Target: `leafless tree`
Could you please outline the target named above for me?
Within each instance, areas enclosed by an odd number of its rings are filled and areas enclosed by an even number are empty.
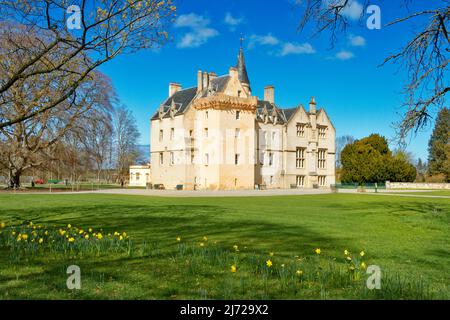
[[[92,78],[93,73],[99,66],[120,54],[134,52],[141,49],[159,46],[169,38],[166,29],[167,22],[171,22],[176,10],[171,1],[147,0],[116,0],[112,1],[94,0],[90,1],[82,0],[69,1],[65,0],[0,0],[0,68],[5,72],[0,72],[0,129],[22,122],[37,116],[41,116],[46,112],[65,103],[69,99],[76,99],[76,91],[88,78]],[[11,102],[11,96],[19,94],[26,95],[30,84],[44,81],[42,86],[50,86],[58,81],[60,87],[50,96],[44,90],[34,104],[22,105],[22,109],[13,116],[3,114],[4,105]],[[68,30],[67,21],[72,13],[67,14],[68,5],[77,5],[80,11],[75,13],[80,15],[80,30]],[[78,66],[75,71],[73,67],[74,63]]]
[[[141,154],[136,145],[138,139],[140,134],[137,128],[135,120],[130,110],[123,106],[115,109],[113,117],[113,125],[115,138],[114,139],[115,155],[117,175],[118,182],[122,183],[127,179],[128,175],[129,165],[135,164]]]
[[[427,125],[433,112],[443,107],[446,95],[450,90],[447,68],[449,62],[450,44],[450,38],[448,33],[450,14],[450,0],[427,1],[428,10],[418,10],[410,9],[421,0],[404,0],[399,3],[403,5],[405,15],[385,25],[389,28],[401,23],[410,23],[415,30],[415,35],[408,39],[399,51],[387,57],[383,63],[392,62],[399,65],[402,69],[407,70],[408,76],[407,82],[404,86],[405,95],[403,116],[398,126],[398,135],[399,141],[403,141],[412,131],[416,132]],[[346,32],[350,22],[346,11],[351,5],[355,5],[356,0],[306,0],[299,2],[302,7],[303,15],[298,28],[302,32],[308,24],[312,24],[315,35],[325,32],[330,33],[330,42],[333,46],[338,35]],[[362,5],[361,18],[362,18],[370,2],[364,1]],[[418,20],[422,23],[413,24]]]
[[[108,82],[102,74],[95,72],[89,79],[85,79],[75,92],[73,99],[67,100],[57,106],[39,114],[39,117],[32,117],[8,127],[0,128],[0,142],[2,153],[0,160],[0,165],[7,169],[9,173],[9,187],[14,188],[20,187],[20,176],[27,170],[45,165],[57,159],[56,150],[59,143],[66,134],[77,124],[92,118],[97,112],[107,109],[111,106],[109,99],[111,89]],[[19,90],[11,90],[10,102],[2,107],[6,118],[13,118],[29,105],[45,96],[52,96],[60,90],[58,85],[42,87],[42,83],[30,83],[27,79],[22,81],[27,82],[27,91]]]

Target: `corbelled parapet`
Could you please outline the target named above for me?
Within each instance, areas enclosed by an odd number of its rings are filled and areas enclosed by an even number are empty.
[[[206,97],[198,99],[193,103],[193,107],[198,110],[210,109],[223,110],[228,110],[232,109],[237,110],[242,110],[256,112],[257,102],[257,97],[253,97],[245,98],[230,96],[220,93],[213,96]]]

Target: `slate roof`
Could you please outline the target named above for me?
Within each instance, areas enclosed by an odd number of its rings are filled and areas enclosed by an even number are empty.
[[[177,109],[176,115],[184,113],[186,109],[191,102],[197,94],[197,87],[181,90],[175,93],[170,97],[162,104],[164,107],[164,113],[165,113],[164,117],[169,117],[168,111],[172,104],[173,100]],[[159,118],[159,108],[151,119],[153,120]]]
[[[264,108],[265,107],[268,112],[268,116],[272,116],[275,108],[275,111],[278,119],[278,123],[286,124],[291,118],[297,109],[297,108],[282,109],[273,104],[272,105],[269,101],[259,100],[258,99],[257,108],[257,121],[263,122],[264,120],[263,116]]]

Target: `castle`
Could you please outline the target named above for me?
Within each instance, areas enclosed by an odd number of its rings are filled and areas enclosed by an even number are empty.
[[[242,46],[239,52],[237,66],[231,67],[226,75],[218,76],[214,73],[198,71],[196,87],[184,89],[178,83],[169,83],[169,96],[161,105],[151,119],[151,164],[150,179],[153,185],[168,189],[181,188],[189,190],[198,189],[218,190],[266,188],[328,188],[335,183],[335,128],[324,109],[316,107],[315,99],[311,98],[308,111],[302,106],[286,109],[278,107],[275,102],[275,91],[273,86],[265,87],[263,100],[253,95],[251,85],[247,71]]]

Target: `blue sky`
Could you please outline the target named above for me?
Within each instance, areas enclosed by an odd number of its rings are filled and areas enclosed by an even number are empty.
[[[422,22],[418,20],[412,23],[391,27],[383,27],[379,30],[368,30],[364,21],[358,21],[361,0],[357,0],[347,13],[352,23],[346,35],[341,35],[334,47],[330,49],[329,38],[327,34],[312,38],[308,32],[298,33],[297,28],[301,14],[300,8],[294,4],[296,0],[227,0],[186,0],[177,2],[177,19],[170,32],[173,39],[162,48],[118,57],[101,68],[112,80],[122,102],[132,110],[137,120],[141,135],[140,144],[149,144],[150,118],[163,100],[167,98],[169,82],[179,82],[184,88],[196,86],[196,72],[200,70],[225,74],[231,66],[235,65],[238,51],[240,34],[244,34],[245,39],[244,46],[247,67],[254,95],[262,97],[264,85],[275,85],[275,102],[282,107],[291,107],[301,104],[307,106],[311,96],[315,96],[318,105],[324,107],[335,125],[338,136],[349,135],[360,138],[372,133],[379,133],[390,139],[394,137],[394,124],[400,117],[402,98],[401,92],[406,75],[402,69],[394,65],[379,66],[387,56],[400,48],[413,34],[413,27]],[[399,6],[400,1],[381,1],[373,0],[371,4],[380,5],[382,25],[405,14],[405,9]],[[407,148],[416,157],[427,158],[427,144],[432,127],[413,136]]]

